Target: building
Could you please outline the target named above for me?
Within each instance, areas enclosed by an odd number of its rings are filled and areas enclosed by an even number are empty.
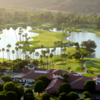
[[[70,84],[72,89],[75,90],[83,90],[84,88],[84,83],[88,80],[94,80],[96,83],[96,90],[99,91],[100,91],[100,75],[97,75],[97,77],[86,77],[82,76],[79,74],[72,74],[64,70],[47,69],[37,68],[36,66],[32,65],[29,66],[19,74],[17,75],[13,75],[12,77],[14,81],[16,78],[20,80],[20,82],[29,83],[35,82],[36,77],[40,75],[44,75],[48,77],[48,78],[52,80],[51,81],[50,83],[45,90],[45,91],[53,93],[57,92],[57,90],[60,84],[62,84],[64,81],[62,75],[62,73],[67,73],[69,77],[68,76],[68,80],[67,80],[69,84]]]

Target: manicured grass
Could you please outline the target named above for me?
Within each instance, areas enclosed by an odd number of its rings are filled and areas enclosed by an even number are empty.
[[[63,33],[55,32],[53,32],[45,30],[31,30],[31,32],[34,32],[40,34],[37,36],[32,38],[35,39],[33,41],[29,41],[29,44],[34,46],[28,47],[28,49],[33,49],[33,48],[37,49],[35,48],[40,48],[42,44],[45,48],[47,48],[54,47],[54,43],[55,41],[59,41],[68,42],[63,35]],[[68,36],[68,35],[69,34],[65,35]]]
[[[87,63],[86,65],[88,70],[91,70],[95,73],[99,73],[100,71],[100,59],[96,59],[92,61]]]
[[[0,58],[0,62],[3,62],[3,58]],[[4,61],[7,61],[7,59],[4,59]]]
[[[90,32],[94,33],[99,36],[100,36],[100,29],[96,29],[92,30],[88,30],[88,32]]]
[[[72,72],[70,71],[77,72],[83,72],[82,62],[81,61],[73,60],[75,59],[71,60],[65,61],[60,61],[55,63],[52,65],[48,65],[48,68],[51,69],[61,69],[66,70]],[[43,66],[43,68],[47,68],[47,66]],[[70,68],[70,69],[69,70],[69,68]]]
[[[97,29],[97,26],[92,24],[93,25],[87,24],[83,25],[79,25],[75,26],[76,29],[80,29],[81,31],[85,31],[89,32],[94,33],[99,36],[100,36],[100,29]]]
[[[93,74],[82,74],[82,76],[91,77],[95,77],[97,75]]]

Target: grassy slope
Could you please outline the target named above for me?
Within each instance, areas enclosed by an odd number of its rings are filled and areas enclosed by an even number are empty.
[[[63,11],[68,13],[71,12],[86,13],[100,13],[99,10],[100,12],[100,8],[99,4],[100,6],[100,1],[98,0],[0,0],[0,6],[7,7],[27,8],[38,9],[38,10],[40,9],[44,11],[48,10],[55,11],[55,12],[58,11]]]

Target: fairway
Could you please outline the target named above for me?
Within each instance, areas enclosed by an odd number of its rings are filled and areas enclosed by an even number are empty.
[[[66,70],[70,72],[83,72],[84,71],[82,66],[82,62],[80,61],[72,60],[68,60],[70,61],[60,61],[56,63],[53,65],[48,65],[48,68],[51,69],[61,69]],[[47,68],[47,66],[43,66],[43,68]]]
[[[86,65],[88,70],[91,70],[95,73],[100,73],[100,59],[96,59],[92,61],[87,63]]]
[[[45,30],[32,30],[29,32],[34,32],[40,34],[37,36],[32,38],[35,40],[28,42],[32,45],[34,46],[32,47],[36,46],[38,48],[42,47],[40,46],[42,45],[46,48],[50,47],[54,47],[54,42],[59,41],[63,41],[65,43],[69,42],[65,39],[65,38],[63,34],[64,33],[54,32],[53,32]],[[66,38],[68,35],[69,34],[66,34]]]

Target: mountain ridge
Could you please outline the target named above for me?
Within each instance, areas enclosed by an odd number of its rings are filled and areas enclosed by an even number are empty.
[[[1,7],[20,8],[36,9],[45,10],[57,11],[61,11],[67,13],[75,12],[80,13],[96,13],[100,14],[100,0],[16,0],[18,1],[14,0],[0,0],[0,5]]]

